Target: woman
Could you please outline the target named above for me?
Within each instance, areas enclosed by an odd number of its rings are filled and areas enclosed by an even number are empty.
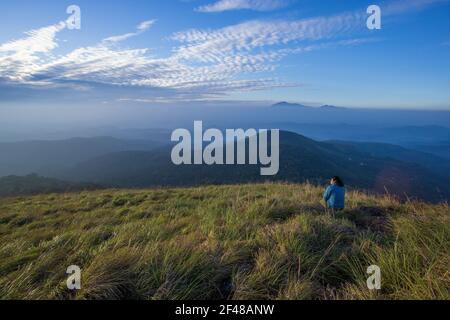
[[[337,211],[345,209],[345,187],[343,182],[340,177],[336,176],[331,179],[330,186],[326,190],[324,194],[324,199],[328,208],[333,210],[333,211],[337,210]]]

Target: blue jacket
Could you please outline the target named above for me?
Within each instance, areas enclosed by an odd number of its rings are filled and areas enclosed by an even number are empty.
[[[336,185],[330,185],[326,190],[324,194],[324,200],[327,202],[328,208],[333,209],[344,209],[345,207],[345,189],[344,187],[340,187]]]

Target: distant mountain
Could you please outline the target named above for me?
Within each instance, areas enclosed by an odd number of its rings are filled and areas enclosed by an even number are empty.
[[[38,176],[38,175],[34,174],[22,177],[16,176],[9,176],[0,178],[0,197],[4,197],[28,195],[51,193],[59,193],[68,192],[100,189],[101,186],[89,183],[79,183],[69,182],[48,178]]]
[[[331,105],[325,105],[318,107],[314,107],[296,103],[280,102],[275,104],[274,104],[270,107],[277,109],[277,108],[281,109],[298,110],[306,110],[311,109],[309,110],[324,111],[330,111],[345,110],[346,108],[339,107]]]
[[[342,146],[345,152],[353,153],[357,151],[360,152],[365,153],[373,157],[398,160],[407,163],[417,164],[426,168],[436,174],[446,176],[450,178],[450,163],[449,159],[425,152],[409,149],[396,145],[380,143],[362,143],[338,141],[328,141],[338,146]]]
[[[450,200],[450,191],[447,181],[423,167],[416,164],[399,161],[395,159],[370,155],[365,151],[353,147],[349,148],[341,143],[317,142],[296,134],[282,131],[280,139],[280,173],[274,177],[260,177],[260,166],[210,166],[202,165],[174,166],[170,160],[171,148],[162,148],[149,152],[122,152],[105,155],[80,163],[61,173],[61,179],[76,181],[86,181],[120,187],[181,186],[208,184],[238,183],[268,181],[281,181],[302,182],[308,180],[322,184],[326,183],[331,176],[340,174],[350,186],[382,193],[387,191],[402,197],[406,195],[432,201]]]
[[[0,176],[17,175],[24,175],[35,173],[51,177],[54,173],[83,161],[106,154],[123,151],[132,151],[136,150],[149,151],[162,145],[161,142],[150,140],[122,140],[109,137],[97,137],[95,138],[74,138],[65,140],[45,141],[32,141],[9,143],[0,143]],[[166,141],[170,141],[168,136]]]
[[[410,143],[408,147],[438,156],[444,158],[449,162],[450,162],[450,141],[439,141],[437,142],[428,144],[428,145],[424,144]]]
[[[425,151],[428,146],[435,150],[434,154],[441,155],[438,149],[433,147],[442,146],[445,150],[450,144],[446,142],[450,136],[450,128],[441,126],[403,126],[395,127],[373,126],[367,126],[363,124],[355,125],[337,121],[333,123],[324,124],[320,123],[303,123],[291,121],[292,122],[273,122],[265,123],[262,127],[278,128],[282,130],[291,131],[318,140],[340,140],[362,142],[372,142],[394,144]],[[337,111],[332,114],[340,115],[345,114],[350,111],[344,108],[345,112]],[[320,113],[320,110],[312,110],[314,111]],[[327,117],[332,119],[334,117]]]
[[[279,102],[279,103],[274,104],[270,107],[275,108],[280,108],[297,109],[301,109],[312,108],[310,107],[305,105],[294,103],[283,102]]]
[[[346,108],[334,106],[332,105],[324,105],[319,108],[322,110],[330,110],[334,111],[339,110],[345,110]]]

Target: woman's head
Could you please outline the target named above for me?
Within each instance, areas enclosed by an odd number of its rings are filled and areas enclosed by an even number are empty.
[[[333,176],[331,180],[331,184],[334,184],[340,187],[344,187],[344,184],[342,180],[339,176]]]

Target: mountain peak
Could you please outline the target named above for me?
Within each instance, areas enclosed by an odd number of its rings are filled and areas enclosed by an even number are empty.
[[[324,105],[320,107],[320,109],[325,110],[339,110],[344,109],[344,108],[331,105]]]
[[[272,108],[295,109],[308,109],[327,110],[341,110],[346,108],[339,107],[332,105],[323,105],[319,107],[317,107],[309,106],[298,103],[291,103],[284,101],[280,102],[272,105]]]
[[[271,106],[274,108],[309,108],[311,107],[300,104],[296,103],[291,103],[283,101],[275,104]]]

